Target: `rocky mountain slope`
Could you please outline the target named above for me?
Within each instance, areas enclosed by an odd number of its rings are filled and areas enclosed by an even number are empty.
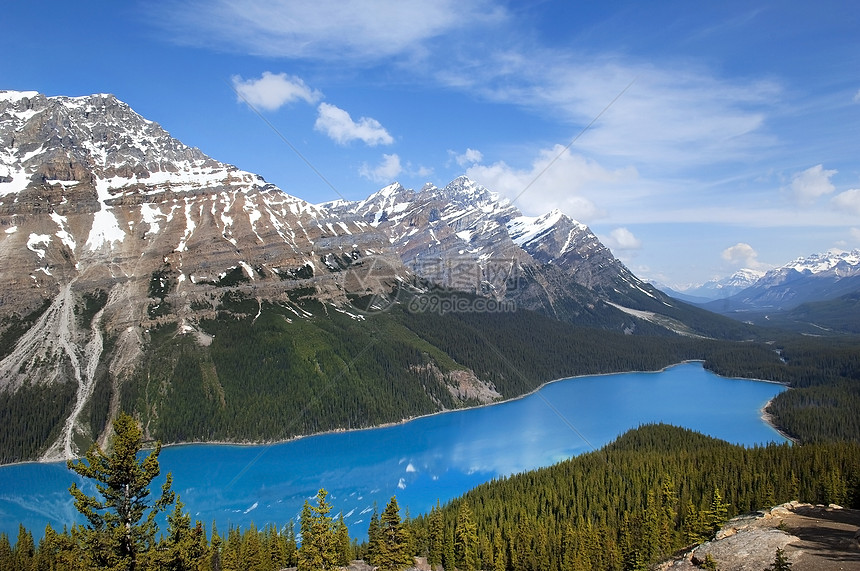
[[[141,415],[150,434],[174,439],[251,438],[260,433],[282,438],[306,431],[353,426],[500,398],[493,379],[482,378],[392,317],[370,325],[364,318],[423,297],[461,295],[469,312],[491,300],[507,310],[534,310],[554,320],[624,333],[705,334],[723,325],[643,284],[585,226],[556,211],[540,217],[525,217],[508,201],[465,178],[415,191],[394,184],[359,202],[315,205],[287,194],[257,175],[218,161],[182,143],[111,95],[49,97],[33,92],[0,92],[0,379],[0,446],[18,447],[4,459],[38,454],[45,459],[71,457],[100,435],[120,406]],[[325,407],[317,393],[313,416],[287,428],[272,421],[294,400],[287,400],[265,420],[260,399],[277,395],[298,399],[318,385],[337,388],[341,405]],[[233,423],[239,419],[255,431],[240,434]],[[361,342],[369,338],[382,340],[371,353]],[[434,321],[425,336],[443,326]]]
[[[73,381],[76,387],[75,406],[47,458],[74,454],[77,419],[93,388],[97,368],[105,367],[119,380],[133,371],[146,344],[148,330],[166,321],[177,321],[184,332],[196,331],[199,319],[214,315],[223,292],[217,287],[228,282],[260,299],[287,301],[286,292],[310,286],[318,298],[344,303],[341,277],[327,269],[333,260],[352,260],[369,255],[385,255],[390,249],[387,239],[361,220],[345,221],[316,206],[286,194],[258,176],[214,160],[176,140],[109,94],[78,98],[48,97],[34,93],[2,92],[0,98],[0,256],[4,270],[0,276],[0,312],[4,341],[0,364],[0,387],[10,392],[25,384]],[[105,349],[105,333],[111,337],[111,352]]]
[[[465,177],[459,177],[441,189],[429,183],[417,191],[395,183],[359,202],[336,201],[320,205],[342,217],[365,223],[386,235],[407,268],[416,275],[440,287],[514,301],[518,307],[540,311],[554,318],[584,324],[633,329],[643,326],[647,318],[632,320],[628,310],[665,312],[673,308],[669,298],[633,275],[587,227],[556,210],[539,217],[524,216],[511,202]]]

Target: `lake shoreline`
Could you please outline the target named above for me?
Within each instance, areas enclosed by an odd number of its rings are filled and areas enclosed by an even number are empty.
[[[619,371],[603,373],[593,373],[563,377],[544,382],[529,392],[510,398],[468,407],[453,409],[447,409],[390,422],[361,428],[340,428],[275,440],[244,441],[198,440],[162,443],[162,449],[186,446],[205,445],[247,447],[260,446],[269,447],[318,436],[356,432],[394,427],[416,420],[457,412],[507,404],[532,396],[551,384],[569,380],[629,374],[658,374],[675,367],[693,363],[704,364],[704,360],[690,359],[671,364],[654,370]],[[767,401],[760,410],[761,419],[779,434],[792,442],[797,442],[781,430],[773,421],[773,417],[765,412],[771,401]],[[65,464],[68,460],[30,460],[4,464],[0,464],[0,468],[28,464]],[[764,379],[754,379],[738,377],[723,377],[731,379],[786,385],[778,382]],[[154,450],[154,441],[144,441],[143,450]]]
[[[766,410],[771,405],[773,398],[765,403],[760,410],[760,416],[763,422],[764,422],[770,426],[779,434],[784,438],[794,444],[800,444],[800,440],[790,435],[777,425],[774,420],[774,416]]]
[[[619,371],[607,373],[594,373],[563,377],[547,381],[527,393],[510,398],[477,405],[454,409],[447,409],[372,426],[359,428],[345,428],[335,429],[297,436],[287,439],[268,441],[239,442],[231,441],[196,441],[162,444],[162,448],[196,445],[257,446],[273,446],[288,443],[307,438],[332,434],[338,434],[393,427],[417,420],[434,417],[440,415],[507,404],[532,396],[551,384],[569,380],[616,375],[633,374],[658,374],[674,367],[692,363],[704,363],[704,360],[687,360],[665,366],[659,369],[647,371],[636,370],[632,371]],[[757,379],[743,379],[747,380],[758,381]]]

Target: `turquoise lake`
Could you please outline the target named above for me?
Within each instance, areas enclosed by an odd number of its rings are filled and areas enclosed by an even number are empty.
[[[303,502],[325,487],[336,513],[343,513],[352,537],[365,538],[375,501],[381,512],[393,494],[412,515],[418,515],[493,478],[545,466],[598,448],[642,423],[663,422],[682,426],[734,443],[749,445],[783,442],[784,438],[760,418],[762,405],[786,388],[777,384],[719,377],[703,369],[701,363],[684,363],[656,373],[628,373],[574,378],[553,382],[527,397],[491,406],[434,415],[388,427],[320,435],[272,445],[248,446],[194,444],[163,448],[160,458],[162,473],[173,473],[174,487],[190,514],[210,528],[213,520],[221,533],[233,526],[285,524],[291,519],[297,522]],[[20,521],[39,539],[48,523],[58,530],[79,520],[67,489],[74,480],[90,494],[95,490],[61,464],[31,463],[0,467],[0,533],[6,533],[14,544]]]

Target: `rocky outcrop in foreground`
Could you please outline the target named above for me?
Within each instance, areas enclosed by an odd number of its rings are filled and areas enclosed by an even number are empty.
[[[714,540],[702,544],[673,560],[660,565],[657,569],[661,571],[685,571],[699,569],[709,554],[720,571],[762,571],[772,565],[777,548],[782,549],[791,565],[792,571],[828,571],[860,569],[860,510],[846,509],[835,505],[825,506],[790,502],[768,510],[739,516],[731,520],[719,531]]]

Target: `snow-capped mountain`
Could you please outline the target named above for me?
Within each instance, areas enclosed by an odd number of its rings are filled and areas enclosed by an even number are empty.
[[[728,277],[713,279],[701,284],[681,290],[673,290],[664,286],[659,288],[677,298],[696,303],[704,303],[710,300],[720,299],[729,297],[753,285],[765,275],[765,271],[744,268],[737,271]]]
[[[10,395],[38,389],[51,392],[56,421],[44,420],[50,434],[36,446],[43,459],[74,457],[109,424],[102,417],[129,403],[154,424],[172,392],[173,368],[158,369],[161,380],[150,386],[150,366],[161,367],[152,344],[157,331],[177,331],[167,344],[194,345],[198,398],[223,399],[218,373],[206,349],[213,341],[210,328],[241,321],[254,323],[267,307],[276,307],[281,322],[324,320],[331,312],[363,325],[358,298],[372,311],[393,307],[401,293],[454,292],[512,302],[517,309],[531,309],[560,320],[631,333],[655,329],[687,332],[675,302],[638,279],[583,225],[556,210],[539,217],[526,217],[509,201],[463,176],[440,188],[429,184],[417,191],[393,183],[361,201],[315,205],[288,194],[261,178],[188,147],[111,95],[49,97],[33,92],[0,91],[0,316],[0,391]],[[422,390],[436,407],[498,397],[492,383],[445,361],[436,363],[422,348],[402,371],[421,376]],[[314,363],[307,374],[328,378],[317,352],[330,351],[344,332],[326,331],[320,344],[303,356]],[[327,355],[350,363],[352,357]],[[102,400],[97,413],[94,394]]]
[[[506,279],[516,265],[528,258],[510,239],[505,228],[506,221],[520,214],[511,203],[462,176],[441,189],[429,183],[418,191],[407,189],[395,182],[361,201],[328,203],[323,206],[344,217],[353,216],[386,234],[399,253],[403,262],[420,276],[444,287],[504,296]]]
[[[73,382],[78,388],[78,404],[46,457],[73,456],[80,415],[95,382],[96,369],[107,366],[116,379],[131,373],[145,348],[148,330],[167,321],[178,322],[183,333],[198,333],[197,321],[215,316],[222,293],[217,286],[228,284],[261,299],[288,301],[291,290],[311,287],[319,298],[345,304],[342,279],[336,271],[346,262],[369,255],[385,255],[390,249],[387,239],[362,220],[342,220],[324,209],[287,194],[256,175],[214,160],[174,139],[158,125],[141,117],[113,96],[47,97],[33,92],[0,92],[0,303],[0,336],[26,330],[0,357],[0,390],[13,390],[25,383]],[[88,305],[99,308],[88,322],[78,318]],[[391,263],[406,273],[394,255]]]
[[[459,177],[443,188],[428,184],[418,191],[407,189],[396,183],[381,190],[362,201],[350,202],[340,201],[319,205],[345,217],[353,216],[386,234],[405,265],[417,275],[443,287],[514,299],[525,308],[542,310],[558,317],[568,317],[563,307],[574,299],[578,305],[595,304],[600,296],[615,298],[622,304],[630,302],[629,296],[636,298],[651,296],[644,288],[651,289],[636,278],[597,238],[587,227],[556,210],[539,217],[525,216],[507,199],[464,177]]]
[[[767,273],[768,280],[779,274],[784,274],[792,270],[804,275],[813,275],[817,277],[827,277],[842,278],[860,274],[860,250],[845,251],[833,249],[823,253],[813,254],[807,257],[801,257],[781,267]]]
[[[723,313],[731,313],[741,311],[774,310],[786,310],[807,302],[828,300],[860,290],[860,250],[847,251],[831,250],[826,252],[798,258],[780,267],[768,271],[751,285],[726,299],[713,302],[704,306],[712,310]]]

